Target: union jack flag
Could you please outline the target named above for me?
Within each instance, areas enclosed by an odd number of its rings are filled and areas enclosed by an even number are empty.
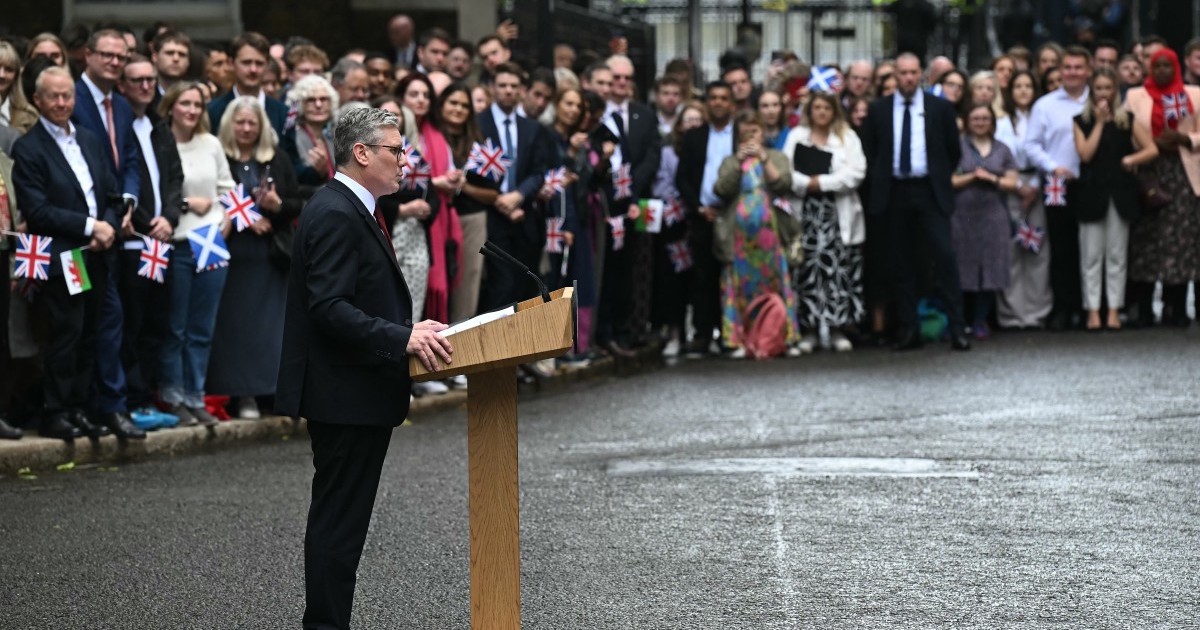
[[[261,219],[262,215],[257,211],[253,197],[245,193],[244,185],[239,183],[219,198],[220,203],[224,207],[226,216],[234,222],[236,230],[240,232],[248,228],[255,222]]]
[[[406,182],[413,173],[418,164],[423,161],[423,157],[417,149],[406,138],[402,138],[401,152],[405,159],[406,164],[402,169],[402,182]]]
[[[606,219],[610,227],[612,239],[612,248],[614,252],[623,249],[625,233],[625,220],[623,216],[611,217]]]
[[[831,67],[818,67],[812,68],[807,86],[812,91],[818,91],[834,93],[840,92],[842,87],[842,81],[837,70]]]
[[[1039,226],[1031,226],[1027,220],[1022,219],[1017,226],[1014,241],[1022,248],[1035,254],[1039,254],[1045,235],[1043,228]]]
[[[675,273],[680,273],[689,269],[693,266],[693,263],[690,249],[685,239],[667,244],[668,253]]]
[[[1066,205],[1066,181],[1065,177],[1057,176],[1049,176],[1045,188],[1045,197],[1044,206],[1061,207]]]
[[[682,221],[684,217],[684,211],[681,203],[678,197],[673,197],[666,205],[663,210],[663,221],[666,226],[670,226]]]
[[[549,253],[562,253],[565,242],[565,233],[564,229],[565,219],[560,217],[554,217],[546,219],[546,240],[545,251]]]
[[[52,241],[51,237],[29,234],[17,234],[18,241],[15,253],[15,262],[14,275],[18,278],[26,278],[36,280],[47,280],[52,258],[50,253]]]
[[[143,249],[140,254],[140,264],[137,274],[142,277],[147,278],[161,284],[165,282],[165,272],[169,263],[170,253],[172,249],[172,245],[147,237],[143,237]]]
[[[492,143],[489,137],[483,144],[477,143],[473,145],[468,157],[465,170],[469,172],[474,172],[482,176],[498,182],[503,180],[508,170],[512,165],[512,160],[505,156],[503,148]]]
[[[1189,100],[1185,91],[1174,94],[1165,94],[1161,96],[1164,113],[1164,120],[1174,123],[1169,126],[1175,128],[1180,120],[1186,117],[1190,114]]]
[[[544,186],[548,189],[556,193],[561,193],[564,191],[566,182],[566,170],[564,166],[548,171],[545,177]]]
[[[631,174],[631,165],[627,163],[623,163],[612,175],[613,181],[614,199],[627,199],[633,196],[632,186],[633,182]]]
[[[772,205],[776,208],[790,215],[795,216],[793,208],[789,200],[784,197],[776,197],[772,199]]]
[[[406,171],[402,179],[402,188],[410,190],[420,189],[426,191],[431,181],[431,167],[427,162],[418,157],[418,161],[411,166],[406,166]]]
[[[295,127],[298,120],[298,115],[299,113],[297,104],[293,104],[288,111],[285,120],[284,131],[285,133]]]

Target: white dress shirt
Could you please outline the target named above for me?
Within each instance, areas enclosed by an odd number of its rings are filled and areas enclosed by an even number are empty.
[[[603,122],[618,138],[627,137],[629,130],[630,122],[628,102],[618,103],[609,100],[607,106]],[[610,164],[614,174],[626,160],[622,154],[620,144],[618,142],[610,159]],[[623,134],[618,128],[613,116],[617,113],[620,114],[625,130]]]
[[[95,193],[95,186],[93,178],[81,148],[77,140],[77,128],[72,122],[68,121],[68,128],[64,129],[41,116],[41,123],[55,141],[71,168],[84,195],[87,205],[89,218],[86,223],[84,235],[91,237],[98,215],[98,205]]]
[[[916,178],[928,176],[928,158],[926,149],[925,116],[924,99],[927,95],[918,89],[912,96],[912,102],[909,107],[911,122],[911,169],[908,174],[902,175],[900,169],[901,142],[903,129],[903,118],[905,107],[903,95],[897,90],[893,96],[893,175],[897,178]]]
[[[160,188],[161,176],[157,162],[156,156],[150,136],[154,125],[146,115],[134,119],[132,126],[135,135],[139,142],[140,151],[150,177],[150,182],[152,187],[154,203],[154,217],[162,216],[162,197]],[[142,249],[143,245],[140,240],[131,240],[124,243],[124,248],[130,250],[137,250]]]
[[[710,124],[706,152],[706,156],[699,197],[702,205],[716,208],[722,205],[720,198],[714,193],[713,189],[718,176],[719,168],[724,159],[733,154],[733,129],[734,125],[732,120],[721,130]]]
[[[376,199],[367,189],[358,182],[342,172],[339,171],[335,173],[334,179],[341,182],[349,188],[358,198],[374,217],[376,209]]]
[[[260,104],[263,108],[264,112],[266,111],[266,95],[265,90],[260,89],[257,97]],[[242,96],[238,91],[236,84],[232,89],[232,96],[234,100]],[[210,121],[214,129],[220,121]]]
[[[511,176],[507,174],[502,182],[502,192],[506,193],[512,190],[511,182],[515,182],[515,171],[517,163],[517,146],[519,142],[517,123],[518,114],[515,109],[510,113],[506,113],[494,102],[490,107],[501,143],[506,155],[511,161],[509,169]],[[510,127],[513,146],[508,147],[504,121],[511,120]]]
[[[1079,175],[1080,159],[1074,143],[1074,130],[1073,117],[1081,113],[1088,97],[1088,91],[1086,87],[1078,99],[1072,98],[1062,87],[1038,99],[1033,106],[1026,136],[1024,151],[1032,165],[1037,167],[1044,173],[1049,173],[1061,166],[1067,167],[1076,177]]]

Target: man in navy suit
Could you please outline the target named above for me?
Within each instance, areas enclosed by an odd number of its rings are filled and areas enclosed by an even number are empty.
[[[69,72],[56,66],[44,70],[37,79],[33,102],[43,116],[14,146],[13,184],[30,233],[53,238],[49,281],[43,284],[38,305],[50,327],[44,357],[46,375],[44,380],[45,412],[40,431],[43,436],[69,440],[79,436],[99,437],[113,431],[133,438],[141,433],[119,414],[104,415],[107,427],[91,424],[85,412],[96,356],[96,334],[108,280],[106,274],[93,274],[93,289],[76,296],[70,295],[58,261],[60,253],[87,245],[91,248],[83,254],[88,269],[102,267],[101,259],[109,255],[121,221],[121,206],[108,200],[119,197],[117,181],[106,160],[105,141],[70,120],[75,104],[75,89]]]
[[[376,200],[397,191],[404,161],[399,119],[381,109],[365,108],[349,111],[337,125],[334,147],[337,172],[334,178],[314,195],[304,209],[295,235],[283,334],[283,346],[275,404],[277,413],[307,418],[315,470],[304,545],[306,593],[303,627],[307,630],[349,628],[356,575],[392,430],[406,418],[412,382],[408,372],[409,356],[415,356],[431,371],[451,362],[451,342],[437,334],[447,326],[427,320],[413,325],[411,297]]]
[[[922,242],[934,262],[949,321],[952,349],[970,350],[970,343],[965,334],[958,269],[950,232],[950,217],[954,207],[954,195],[951,177],[961,158],[961,147],[953,108],[949,102],[919,90],[922,61],[910,52],[896,58],[897,91],[892,97],[879,99],[872,103],[862,131],[862,140],[868,161],[871,194],[868,212],[884,218],[887,224],[898,325],[897,350],[919,348],[921,340],[917,324],[917,299],[916,272],[912,261],[915,242]]]
[[[270,43],[263,35],[255,32],[247,32],[233,40],[228,52],[234,67],[235,83],[230,92],[213,99],[208,108],[212,132],[215,136],[218,132],[222,116],[230,103],[239,96],[252,96],[258,98],[263,107],[272,126],[282,139],[288,113],[288,107],[280,101],[266,94],[262,87],[262,79],[267,67],[269,57]]]
[[[78,126],[95,134],[106,149],[107,164],[118,182],[117,192],[125,199],[123,222],[129,222],[129,208],[136,207],[141,189],[141,168],[138,144],[132,128],[133,114],[129,102],[114,89],[129,58],[127,42],[119,31],[105,29],[93,33],[88,42],[85,71],[76,84],[76,98],[72,121]],[[125,399],[126,379],[120,358],[123,339],[124,315],[118,289],[118,255],[114,251],[96,257],[96,267],[89,270],[92,276],[105,275],[103,302],[97,330],[96,393],[94,412],[107,417],[101,422],[130,428],[134,431],[117,431],[120,437],[145,437],[130,421]]]
[[[548,169],[549,159],[543,128],[536,122],[518,115],[516,109],[519,99],[519,90],[527,81],[525,73],[515,64],[504,63],[496,67],[493,86],[494,101],[490,108],[479,114],[477,118],[482,135],[504,149],[512,163],[501,185],[501,192],[493,206],[488,209],[487,238],[536,271],[545,235],[545,223],[534,211],[534,203]],[[492,310],[536,295],[536,288],[526,276],[490,258],[486,262],[487,280],[481,301],[485,310]]]

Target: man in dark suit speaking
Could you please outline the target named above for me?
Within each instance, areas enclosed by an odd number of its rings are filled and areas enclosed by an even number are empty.
[[[948,102],[920,91],[921,61],[912,53],[903,53],[896,58],[897,90],[892,97],[881,98],[872,103],[862,131],[862,140],[869,167],[871,201],[868,212],[885,218],[888,230],[897,321],[899,325],[897,349],[906,350],[921,346],[921,339],[917,325],[917,274],[912,261],[915,242],[923,243],[935,265],[937,279],[943,294],[949,320],[951,345],[955,350],[969,350],[970,344],[965,335],[958,267],[951,239],[950,217],[955,205],[951,177],[961,157],[961,147],[953,108]]]
[[[276,404],[278,413],[307,418],[315,470],[305,543],[306,606],[302,627],[312,629],[349,628],[356,574],[392,429],[403,421],[408,411],[411,382],[408,373],[408,356],[415,355],[431,371],[450,361],[451,344],[437,333],[447,326],[430,320],[413,325],[411,297],[375,200],[398,191],[404,162],[399,119],[382,109],[364,108],[348,112],[337,125],[334,144],[336,177],[314,195],[302,212],[294,242]]]

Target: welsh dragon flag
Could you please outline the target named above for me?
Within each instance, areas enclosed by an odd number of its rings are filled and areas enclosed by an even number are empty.
[[[60,256],[64,278],[70,295],[76,295],[91,289],[92,287],[85,264],[82,247],[62,252]]]

